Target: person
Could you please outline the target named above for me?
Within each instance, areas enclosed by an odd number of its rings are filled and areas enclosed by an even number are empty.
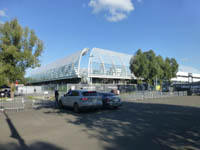
[[[116,94],[119,95],[120,95],[120,90],[117,90]]]
[[[111,92],[112,93],[116,95],[116,90],[114,89],[112,89]]]
[[[71,87],[67,93],[67,95],[71,93],[72,90]]]
[[[55,90],[55,107],[57,107],[58,103],[59,94],[58,90]]]
[[[34,93],[36,93],[36,89],[34,87]]]

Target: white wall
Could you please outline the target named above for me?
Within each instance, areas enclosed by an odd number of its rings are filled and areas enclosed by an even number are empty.
[[[182,82],[186,82],[191,81],[191,77],[189,77],[189,73],[188,72],[184,72],[180,71],[178,72],[177,73],[177,77],[171,79],[171,81]],[[192,78],[193,82],[200,82],[200,74],[198,74],[192,73]]]
[[[17,86],[16,94],[26,94],[41,93],[42,91],[42,87],[40,86],[19,86],[18,88]],[[34,89],[36,89],[35,93],[34,90]]]

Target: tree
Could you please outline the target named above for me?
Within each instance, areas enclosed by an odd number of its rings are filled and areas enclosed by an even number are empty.
[[[171,59],[167,57],[165,60],[164,65],[163,69],[164,67],[164,79],[168,81],[170,81],[171,78],[176,77],[176,74],[178,70],[178,66],[177,61],[173,58],[171,58]]]
[[[153,50],[148,50],[150,51],[144,52],[144,54],[148,62],[147,65],[148,63],[148,67],[149,73],[147,78],[152,82],[155,78],[156,79],[157,76],[159,72],[159,65],[157,61],[156,56]]]
[[[136,55],[135,56],[131,58],[130,62],[131,66],[130,64],[130,69],[134,74],[137,78],[138,77],[145,79],[148,78],[149,74],[148,65],[148,61],[144,54],[142,52],[140,48],[136,53]]]
[[[39,39],[38,38],[33,30],[31,30],[27,27],[23,28],[18,24],[18,19],[14,19],[9,22],[6,22],[0,29],[0,59],[1,71],[3,72],[2,77],[0,75],[0,80],[4,80],[10,85],[11,89],[11,97],[14,97],[14,92],[15,84],[16,80],[24,80],[24,78],[25,72],[27,68],[34,68],[38,66],[40,66],[40,62],[39,57],[41,54],[43,50],[43,42]]]
[[[5,81],[7,81],[6,77],[4,73],[4,68],[2,62],[0,62],[0,86],[7,84],[7,82]]]
[[[153,83],[156,79],[157,78],[162,84],[162,80],[165,80],[170,81],[171,78],[175,77],[178,70],[178,65],[175,59],[173,58],[171,58],[171,59],[167,57],[164,61],[162,57],[163,56],[158,55],[157,57],[153,50],[150,50],[146,52],[142,52],[142,51],[140,48],[136,53],[136,55],[131,58],[130,63],[130,69],[133,74],[137,77],[142,78],[149,83]]]

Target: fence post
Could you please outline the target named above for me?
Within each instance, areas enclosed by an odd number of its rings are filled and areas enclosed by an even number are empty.
[[[3,112],[4,111],[3,104],[3,100],[0,100],[1,101],[0,110],[1,111]]]
[[[25,98],[22,98],[23,110],[25,108],[24,99]]]

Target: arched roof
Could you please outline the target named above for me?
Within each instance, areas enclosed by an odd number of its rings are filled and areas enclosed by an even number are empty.
[[[69,56],[67,56],[52,63],[47,65],[33,70],[31,76],[33,82],[39,82],[46,81],[63,79],[68,78],[74,78],[79,76],[79,71],[81,58],[88,50],[87,48],[73,54]]]
[[[116,78],[129,79],[133,76],[132,75],[129,68],[130,63],[129,65],[130,60],[132,57],[132,55],[130,55],[122,53],[112,51],[98,48],[93,48],[91,51],[89,60],[88,71],[88,75],[89,77],[110,78]]]
[[[82,73],[82,70],[85,70],[84,74],[87,74],[88,77],[107,78],[129,79],[131,79],[132,75],[129,68],[129,62],[132,56],[127,54],[111,51],[97,48],[93,48],[90,53],[89,59],[87,59],[88,63],[88,68],[80,68],[81,58],[87,53],[89,49],[86,48],[73,54],[69,56],[65,57],[50,64],[33,70],[31,75],[32,81],[33,82],[40,82],[47,81],[64,79],[73,78],[77,78],[81,77]]]

